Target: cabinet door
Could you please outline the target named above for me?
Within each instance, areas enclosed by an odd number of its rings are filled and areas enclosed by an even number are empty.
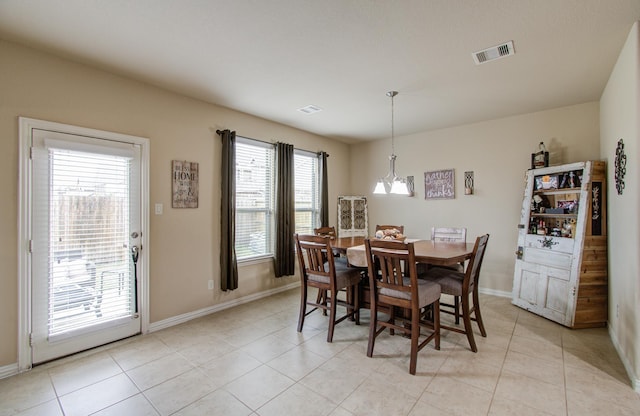
[[[549,319],[564,325],[570,325],[572,320],[570,313],[574,295],[570,277],[571,273],[569,269],[553,267],[543,264],[521,260],[516,260],[516,275],[514,291],[514,304]],[[535,248],[529,250],[535,252]]]

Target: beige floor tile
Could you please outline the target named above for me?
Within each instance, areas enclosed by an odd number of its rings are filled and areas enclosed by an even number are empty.
[[[600,395],[596,396],[592,394],[578,391],[568,390],[567,393],[568,415],[571,416],[594,415],[603,415],[636,416],[640,414],[640,397],[629,397],[625,399],[615,400],[613,397],[611,400],[603,399]]]
[[[486,415],[488,411],[492,398],[492,394],[486,391],[462,382],[440,375],[436,375],[419,400],[423,402],[453,415],[467,416],[480,415]]]
[[[326,398],[336,405],[341,403],[361,384],[367,379],[367,374],[359,371],[343,371],[342,365],[343,361],[339,359],[331,359],[313,371],[302,379],[299,383]]]
[[[217,387],[224,385],[240,377],[262,365],[260,361],[254,358],[247,353],[237,350],[203,364],[200,368],[214,384]]]
[[[593,372],[597,374],[604,373],[624,383],[628,382],[628,377],[623,364],[614,351],[605,351],[598,349],[591,350],[581,349],[575,349],[571,347],[564,349],[564,360],[565,366],[572,367]]]
[[[619,403],[627,402],[634,403],[640,400],[640,396],[630,388],[629,380],[622,381],[603,372],[599,373],[574,367],[566,366],[565,368],[566,386],[567,390],[580,392],[584,394],[603,401],[609,401]]]
[[[24,373],[8,378],[0,380],[0,412],[1,416],[11,415],[50,401],[56,399],[56,393],[47,370],[35,369],[28,372]]]
[[[341,403],[341,406],[355,415],[378,416],[392,416],[394,415],[403,416],[408,414],[417,402],[417,398],[407,393],[403,386],[378,378],[369,377],[352,393]]]
[[[501,375],[494,395],[495,399],[507,401],[511,401],[554,415],[566,415],[566,406],[565,391],[564,387],[541,381],[529,377],[514,373],[504,370]]]
[[[232,394],[252,410],[256,410],[294,384],[294,381],[268,366],[262,365],[230,383],[223,388]]]
[[[252,410],[250,409],[228,392],[224,390],[216,390],[179,411],[174,414],[174,416],[200,416],[204,415],[243,416],[247,416],[252,414]]]
[[[240,348],[263,363],[270,361],[275,358],[296,347],[295,345],[274,335],[268,335]]]
[[[537,380],[560,386],[564,386],[565,383],[563,366],[557,364],[552,362],[516,352],[517,351],[509,351],[505,360],[503,369],[513,373],[533,378]]]
[[[56,399],[41,404],[31,408],[15,414],[17,416],[63,416],[63,412],[57,399]],[[9,409],[0,409],[0,414],[10,414],[8,413],[2,413]]]
[[[143,335],[132,341],[108,350],[109,353],[122,369],[126,371],[159,358],[163,356],[167,355],[173,351],[163,342],[152,334],[150,335]]]
[[[513,400],[509,400],[494,398],[491,404],[488,415],[491,416],[511,416],[515,415],[520,416],[551,416],[553,415],[535,408],[529,407],[523,404]]]
[[[59,397],[65,416],[88,415],[103,409],[135,395],[139,393],[139,391],[130,379],[124,374],[120,374]]]
[[[211,360],[226,354],[236,349],[236,348],[219,337],[217,336],[213,336],[204,342],[196,344],[178,350],[176,351],[194,365],[201,365]]]
[[[438,377],[444,377],[476,387],[486,391],[493,394],[497,385],[501,370],[501,365],[485,365],[481,360],[465,359],[461,359],[454,356],[450,356],[439,369],[437,373]]]
[[[330,414],[336,406],[327,399],[304,386],[299,384],[295,384],[257,410],[257,414],[261,416],[303,415],[308,416],[326,416]]]
[[[55,367],[49,370],[50,376],[57,393],[60,396],[116,375],[122,373],[122,369],[108,353],[103,352],[74,361],[67,364]]]
[[[271,367],[290,378],[296,381],[298,381],[321,365],[326,362],[326,358],[314,353],[310,350],[299,347],[295,347],[267,363]]]
[[[162,415],[169,415],[198,400],[215,390],[216,386],[202,371],[196,368],[191,370],[154,387],[144,392],[147,398],[159,412]]]
[[[509,350],[513,351],[536,358],[549,361],[556,365],[562,365],[563,353],[561,346],[543,341],[514,335],[509,345]]]
[[[162,383],[194,368],[191,363],[178,353],[172,353],[153,361],[128,371],[127,374],[141,391],[143,391]]]
[[[121,416],[125,415],[146,416],[158,416],[159,414],[143,394],[138,394],[127,399],[106,408],[91,416]]]
[[[353,413],[352,413],[341,407],[337,407],[328,415],[331,416],[353,416]]]
[[[409,416],[452,416],[453,414],[441,409],[434,407],[429,404],[422,401],[418,401],[408,415]]]

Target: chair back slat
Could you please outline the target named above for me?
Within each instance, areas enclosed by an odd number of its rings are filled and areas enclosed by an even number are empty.
[[[300,267],[303,279],[307,280],[309,275],[323,276],[328,277],[335,272],[334,260],[329,237],[325,237],[312,235],[296,235],[296,243]]]
[[[366,239],[365,242],[370,279],[377,279],[377,281],[371,281],[370,286],[377,288],[377,292],[384,288],[402,292],[411,293],[417,303],[417,290],[412,291],[412,287],[416,288],[417,282],[417,273],[415,267],[415,255],[413,243],[409,243],[372,239]],[[403,277],[410,277],[411,284],[406,286]],[[413,267],[413,273],[410,271]]]
[[[467,228],[441,227],[432,227],[431,232],[431,240],[435,241],[452,242],[466,242],[466,238]]]

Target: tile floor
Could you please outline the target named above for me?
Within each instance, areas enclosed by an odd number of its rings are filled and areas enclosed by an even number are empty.
[[[40,366],[27,373],[0,380],[0,415],[226,415],[304,415],[466,415],[640,415],[640,396],[634,392],[605,329],[570,330],[515,307],[505,297],[481,296],[482,308],[488,332],[488,338],[477,337],[479,353],[471,353],[465,337],[443,330],[442,349],[438,352],[429,345],[419,353],[417,376],[408,375],[408,340],[398,336],[380,335],[372,358],[366,357],[368,318],[365,311],[361,327],[345,321],[337,326],[333,344],[326,343],[326,318],[317,312],[309,316],[302,333],[296,333],[299,291],[293,290],[147,335],[136,337]]]

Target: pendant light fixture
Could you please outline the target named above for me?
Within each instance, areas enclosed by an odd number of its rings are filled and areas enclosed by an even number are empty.
[[[399,93],[396,91],[390,91],[385,94],[391,98],[391,141],[392,151],[389,157],[389,173],[384,177],[379,179],[373,192],[375,194],[387,194],[410,195],[409,188],[405,179],[396,175],[395,168],[395,163],[396,159],[394,143],[394,97]]]

